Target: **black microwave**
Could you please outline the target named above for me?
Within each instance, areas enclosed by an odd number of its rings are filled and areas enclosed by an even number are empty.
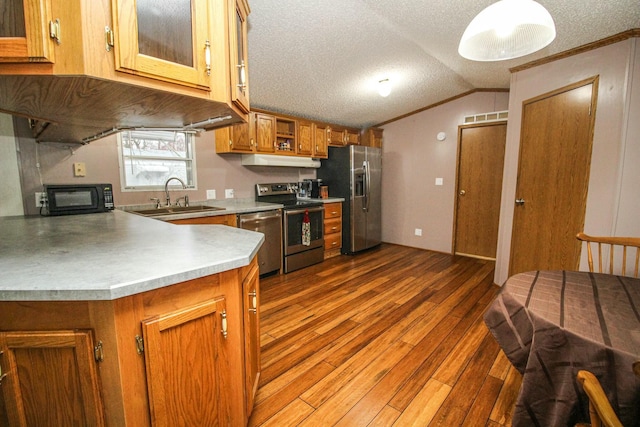
[[[54,216],[106,212],[114,209],[113,189],[111,184],[49,184],[44,186],[44,189],[47,201],[47,207],[48,215]]]

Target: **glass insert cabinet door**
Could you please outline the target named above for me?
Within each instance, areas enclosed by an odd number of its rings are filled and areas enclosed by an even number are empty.
[[[51,19],[51,7],[50,0],[2,0],[0,4],[0,62],[38,62],[53,63],[55,41],[49,37],[51,25],[55,32],[56,21]]]
[[[210,89],[211,55],[209,10],[207,0],[114,0],[114,26],[116,41],[115,46],[116,70],[209,90]]]
[[[235,4],[235,12],[232,16],[232,34],[230,35],[231,45],[231,64],[232,68],[231,72],[232,96],[232,100],[237,107],[244,112],[248,113],[250,108],[249,103],[248,78],[248,72],[247,67],[248,63],[247,36],[247,17],[249,13],[249,7],[245,0],[238,0],[231,2]]]

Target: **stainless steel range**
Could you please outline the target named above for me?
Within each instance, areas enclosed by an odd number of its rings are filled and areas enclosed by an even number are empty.
[[[259,202],[266,202],[283,204],[283,243],[284,261],[283,270],[287,273],[311,265],[322,262],[324,258],[324,207],[323,202],[297,199],[298,183],[269,183],[256,185],[256,195],[255,200]]]

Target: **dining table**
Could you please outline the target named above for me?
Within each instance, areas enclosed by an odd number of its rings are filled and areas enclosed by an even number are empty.
[[[572,426],[579,422],[589,422],[588,399],[576,377],[579,370],[588,370],[598,378],[611,404],[624,426],[640,426],[640,379],[633,374],[632,363],[640,359],[640,279],[607,274],[558,270],[550,271],[542,270],[516,274],[508,278],[483,316],[485,323],[511,363],[523,376],[511,422],[514,427],[525,426]]]

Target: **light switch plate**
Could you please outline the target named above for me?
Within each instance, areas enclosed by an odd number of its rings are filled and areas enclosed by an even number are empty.
[[[234,190],[232,189],[225,189],[225,198],[227,199],[234,198]]]
[[[436,178],[435,181],[435,185],[438,186],[442,186],[443,184],[443,178]]]
[[[212,199],[216,199],[216,190],[214,189],[209,189],[211,190],[206,190],[206,198],[211,200]]]

